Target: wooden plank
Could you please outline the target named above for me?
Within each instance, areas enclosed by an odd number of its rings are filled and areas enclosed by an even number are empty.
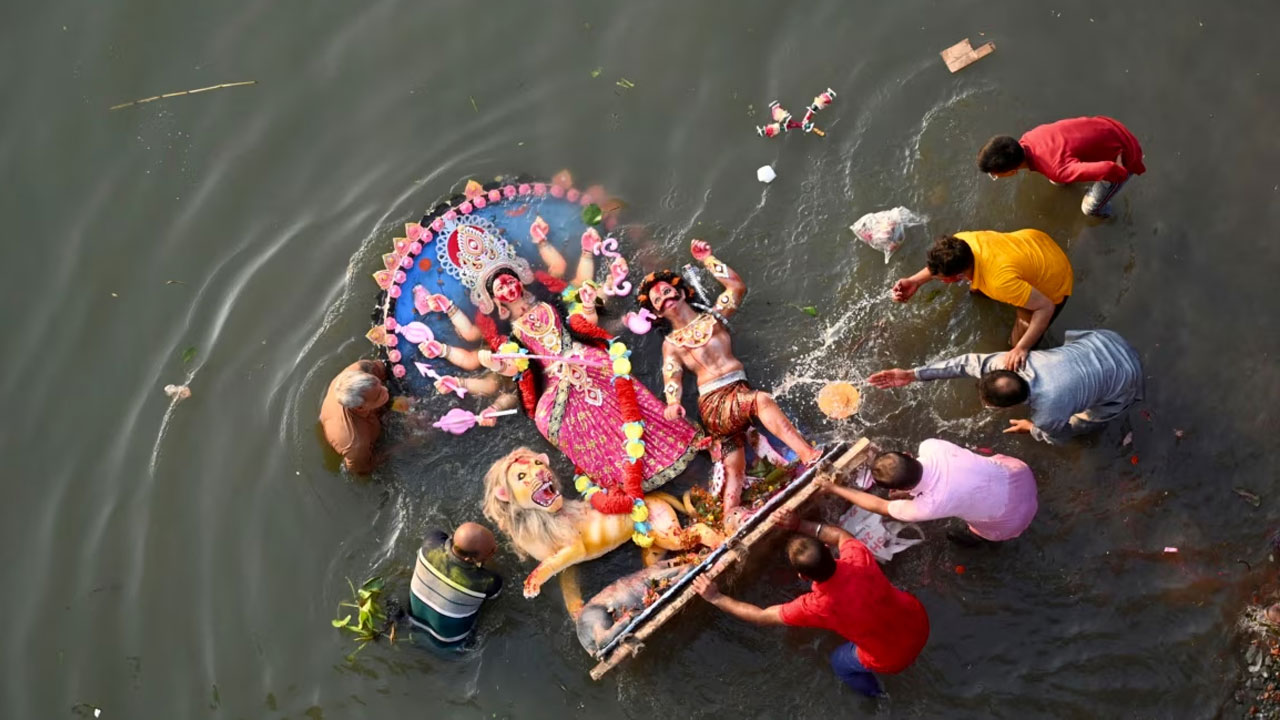
[[[866,438],[862,438],[832,462],[830,466],[815,474],[813,478],[741,539],[733,541],[722,557],[713,565],[702,573],[714,580],[739,561],[748,557],[755,545],[776,527],[778,513],[784,509],[795,511],[819,491],[819,485],[813,481],[818,475],[833,476],[838,479],[842,474],[859,466],[865,461],[869,453],[870,443]],[[654,635],[671,619],[688,605],[697,594],[687,585],[682,592],[626,639],[622,640],[609,656],[600,661],[589,673],[593,680],[598,680],[615,667],[641,650],[645,641]]]

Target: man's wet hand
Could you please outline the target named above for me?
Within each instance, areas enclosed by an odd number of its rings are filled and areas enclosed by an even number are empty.
[[[892,369],[877,372],[868,377],[868,382],[872,385],[881,389],[887,389],[905,386],[910,384],[916,380],[914,370]]]
[[[713,603],[721,597],[718,586],[706,575],[700,575],[692,581],[692,588],[706,601]]]
[[[1029,433],[1034,428],[1034,424],[1030,420],[1024,419],[1012,419],[1008,421],[1010,426],[1003,431],[1005,433],[1014,433],[1018,434]]]
[[[776,526],[786,530],[793,531],[797,528],[799,521],[794,512],[791,508],[782,508],[774,514]]]
[[[892,299],[896,302],[906,302],[915,294],[919,286],[909,278],[901,278],[891,287],[891,293]]]
[[[1015,347],[1005,354],[1004,363],[1004,369],[1011,371],[1016,371],[1021,369],[1025,365],[1028,353],[1025,349]]]

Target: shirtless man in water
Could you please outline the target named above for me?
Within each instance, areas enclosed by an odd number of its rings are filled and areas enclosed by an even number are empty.
[[[714,256],[708,243],[693,239],[690,249],[694,259],[702,263],[726,289],[707,312],[699,312],[689,304],[694,292],[678,273],[667,270],[651,273],[642,282],[637,297],[639,305],[671,323],[672,329],[663,341],[663,367],[664,393],[667,405],[664,414],[669,420],[685,416],[685,411],[680,402],[684,370],[691,370],[695,375],[699,391],[699,410],[703,426],[715,440],[723,459],[725,474],[722,500],[725,518],[731,526],[741,519],[739,509],[745,474],[746,456],[744,444],[746,430],[755,418],[796,453],[800,461],[807,464],[817,460],[822,454],[807,442],[783,413],[771,395],[752,388],[747,381],[742,362],[733,354],[730,333],[722,321],[736,313],[747,290],[746,285],[734,271]]]

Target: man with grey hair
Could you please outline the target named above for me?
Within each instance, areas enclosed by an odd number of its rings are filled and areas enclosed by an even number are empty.
[[[331,383],[322,404],[319,418],[327,441],[343,458],[343,464],[351,473],[364,474],[370,473],[374,466],[373,447],[382,430],[377,411],[389,401],[389,392],[383,383],[386,377],[382,363],[370,360],[362,360],[345,367]]]

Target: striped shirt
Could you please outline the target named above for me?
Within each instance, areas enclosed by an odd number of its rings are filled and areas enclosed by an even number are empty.
[[[501,590],[502,578],[492,571],[466,562],[453,553],[451,538],[444,532],[437,530],[428,534],[418,553],[411,585],[411,597],[410,618],[414,626],[427,632],[437,643],[450,646],[459,644],[467,638],[473,629],[481,606],[485,600],[497,596]]]

